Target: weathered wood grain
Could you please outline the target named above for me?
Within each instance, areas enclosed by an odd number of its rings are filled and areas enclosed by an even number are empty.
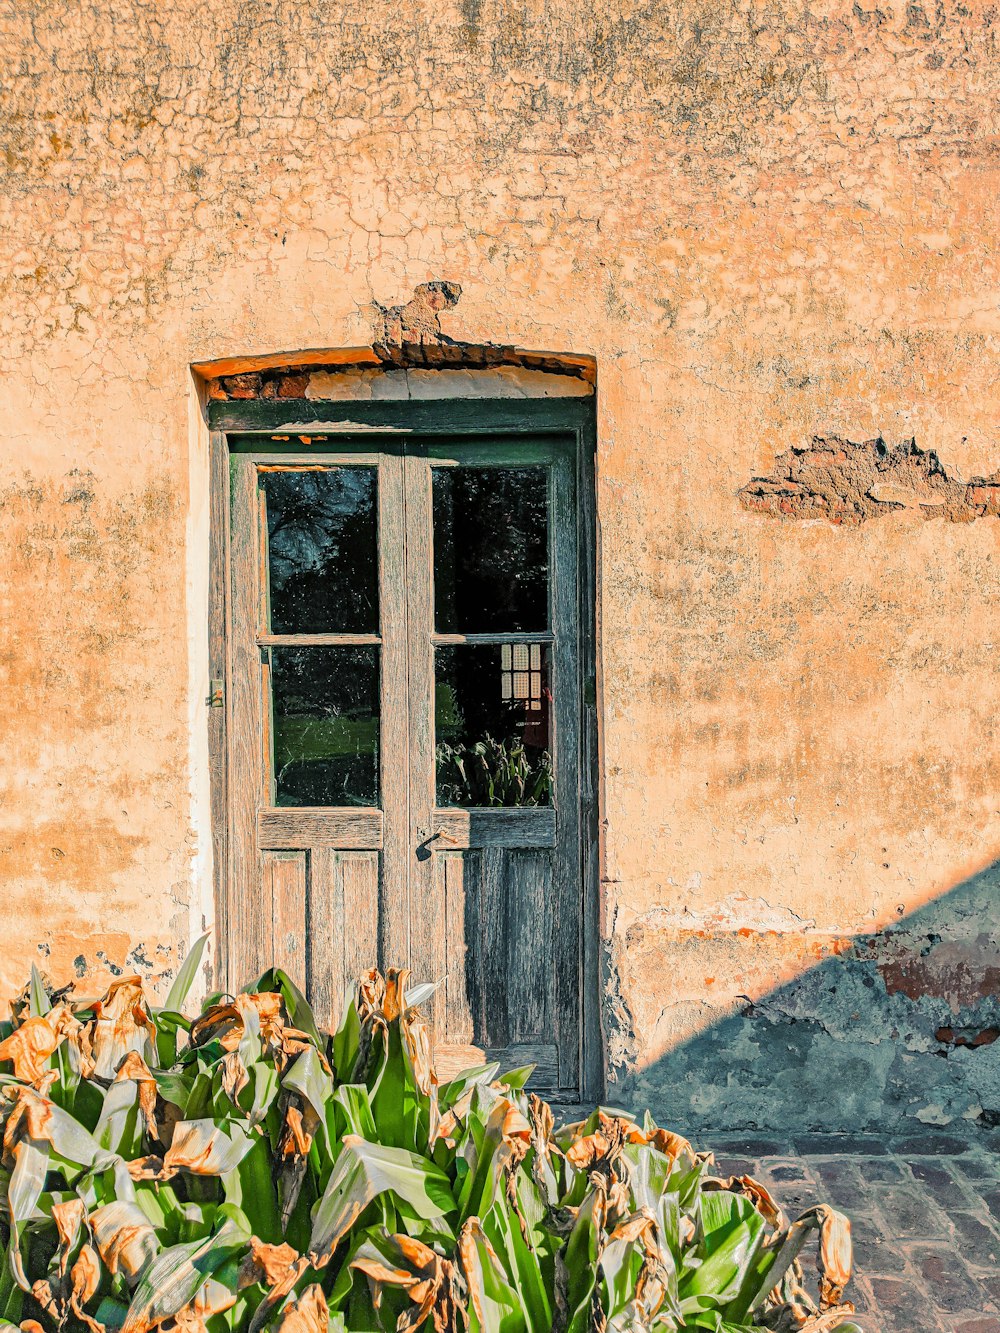
[[[307,985],[307,857],[304,851],[268,851],[262,854],[262,889],[265,899],[270,898],[272,919],[271,942],[271,958],[274,966],[283,969],[301,990]]]
[[[432,827],[436,848],[443,851],[461,848],[475,849],[489,847],[553,848],[556,844],[556,812],[550,808],[466,809],[437,808],[432,814]]]
[[[376,809],[317,807],[274,807],[260,810],[257,817],[257,846],[262,850],[298,849],[332,847],[348,850],[377,850],[383,846],[383,812]]]

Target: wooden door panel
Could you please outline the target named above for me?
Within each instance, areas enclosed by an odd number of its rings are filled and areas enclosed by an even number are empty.
[[[300,989],[304,989],[307,983],[305,950],[307,902],[307,854],[303,851],[267,851],[261,854],[261,890],[265,902],[271,900],[271,929],[273,965],[284,970]]]
[[[445,1072],[469,1063],[497,1059],[506,1069],[532,1063],[537,1066],[529,1086],[554,1090],[559,1088],[559,1039],[554,1027],[556,977],[553,968],[551,852],[493,847],[462,852],[454,851],[435,854],[433,916],[444,920],[442,969],[445,980],[436,999],[434,1012],[437,1058]]]
[[[309,855],[308,930],[308,991],[318,1022],[324,1029],[334,1031],[339,1022],[344,1000],[353,990],[361,974],[374,966],[378,957],[378,917],[380,858],[377,852],[344,851],[326,847],[313,848]]]

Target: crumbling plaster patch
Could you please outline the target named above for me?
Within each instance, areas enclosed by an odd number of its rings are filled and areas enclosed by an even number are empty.
[[[858,524],[905,509],[913,509],[926,518],[944,517],[952,522],[970,522],[979,517],[1000,515],[1000,474],[974,478],[967,483],[949,473],[934,451],[919,450],[914,439],[891,447],[880,438],[859,443],[834,437],[815,437],[809,445],[796,446],[776,457],[771,475],[755,478],[738,492],[744,508],[786,519],[826,519],[835,524]]]

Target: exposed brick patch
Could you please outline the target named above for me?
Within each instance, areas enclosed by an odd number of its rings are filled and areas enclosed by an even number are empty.
[[[366,349],[358,349],[362,359],[356,363],[333,360],[306,366],[292,364],[264,370],[253,370],[207,378],[207,393],[210,400],[305,399],[314,374],[327,377],[333,374],[386,369],[490,370],[502,367],[558,375],[593,383],[593,370],[587,358],[555,353],[537,352],[507,345],[458,342],[439,332],[434,340],[431,331],[415,326],[399,327],[399,342],[375,342],[370,350],[382,365],[374,364]],[[376,322],[388,317],[384,307],[376,306],[382,313]],[[385,328],[376,329],[376,337],[383,336]],[[407,306],[391,308],[396,311],[409,310]]]
[[[914,508],[925,518],[943,517],[954,522],[968,522],[982,516],[1000,516],[1000,475],[974,478],[967,483],[949,475],[934,451],[919,450],[914,439],[891,447],[880,438],[858,443],[835,437],[814,437],[809,445],[795,446],[777,456],[771,474],[755,478],[737,493],[745,509],[787,519],[825,519],[837,525],[855,525],[907,508]]]
[[[372,346],[378,356],[391,361],[397,360],[393,353],[409,345],[425,346],[449,344],[454,342],[443,333],[440,323],[440,312],[457,304],[463,290],[456,281],[436,280],[416,286],[410,302],[388,308],[375,301],[376,320]]]

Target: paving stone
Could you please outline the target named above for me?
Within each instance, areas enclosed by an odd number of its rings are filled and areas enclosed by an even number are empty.
[[[899,1162],[889,1156],[882,1158],[861,1157],[857,1159],[856,1166],[865,1182],[898,1183],[909,1180],[909,1173]]]
[[[757,1170],[756,1164],[752,1159],[744,1158],[717,1156],[713,1174],[723,1178],[746,1175],[754,1176]]]
[[[876,1311],[881,1321],[880,1328],[872,1329],[870,1333],[942,1333],[943,1326],[939,1321],[928,1299],[911,1280],[875,1278],[871,1284],[876,1305]]]
[[[821,1181],[821,1193],[838,1208],[856,1207],[864,1192],[862,1179],[853,1161],[843,1158],[830,1158],[822,1159],[812,1158],[809,1165]]]
[[[798,1153],[806,1156],[817,1155],[883,1156],[889,1152],[885,1137],[873,1135],[821,1134],[804,1134],[795,1136],[795,1146]]]
[[[907,1159],[914,1156],[959,1156],[975,1150],[976,1145],[968,1139],[945,1134],[928,1133],[919,1135],[910,1135],[894,1138],[891,1142],[892,1151],[897,1155]]]
[[[877,1201],[879,1209],[887,1224],[889,1232],[901,1238],[922,1240],[947,1238],[950,1234],[946,1216],[932,1201],[926,1193],[914,1188],[889,1184],[875,1187],[871,1192]]]
[[[985,1293],[982,1285],[975,1282],[964,1268],[954,1247],[915,1247],[911,1251],[911,1258],[924,1283],[937,1310],[942,1314],[974,1310],[983,1306]]]
[[[946,1208],[953,1206],[964,1208],[969,1207],[967,1191],[960,1186],[946,1165],[939,1161],[925,1161],[910,1162],[909,1169],[915,1179],[934,1196],[935,1201]]]
[[[783,1211],[793,1221],[804,1212],[822,1202],[822,1189],[817,1187],[811,1180],[784,1182],[780,1186],[776,1184],[774,1193],[776,1201]]]
[[[906,1267],[905,1257],[899,1244],[894,1238],[887,1235],[882,1227],[869,1219],[858,1215],[855,1210],[850,1213],[855,1266],[859,1274],[868,1275],[901,1273]]]
[[[963,1257],[967,1263],[983,1269],[996,1271],[1000,1263],[1000,1237],[989,1227],[972,1214],[958,1211],[950,1211],[949,1218],[957,1234]]]
[[[785,1184],[790,1182],[803,1183],[811,1183],[810,1178],[802,1163],[790,1163],[779,1161],[772,1165],[768,1159],[763,1164],[765,1174],[770,1180],[779,1184]]]
[[[978,1181],[995,1181],[997,1177],[997,1157],[977,1151],[952,1160],[951,1164],[957,1174],[966,1179]]]
[[[875,1301],[868,1282],[865,1278],[853,1277],[844,1298],[853,1304],[857,1313],[864,1314],[872,1312],[875,1308]]]

